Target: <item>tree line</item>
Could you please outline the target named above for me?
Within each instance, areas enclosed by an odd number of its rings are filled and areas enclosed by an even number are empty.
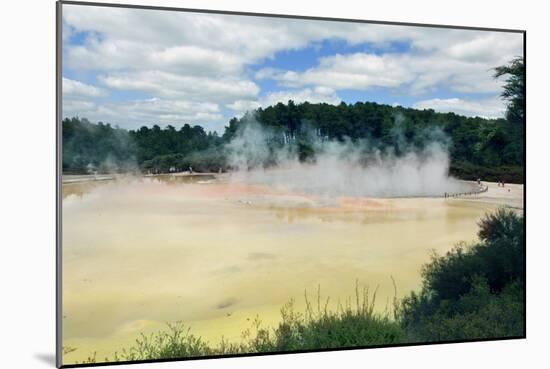
[[[63,169],[65,173],[116,170],[120,171],[137,170],[159,172],[192,168],[198,171],[230,170],[226,146],[252,118],[262,127],[272,133],[273,140],[269,144],[274,146],[295,145],[300,160],[315,160],[314,140],[350,140],[354,142],[368,142],[371,148],[390,149],[399,155],[405,141],[407,149],[421,148],[435,139],[446,140],[451,160],[450,174],[465,179],[503,180],[509,182],[523,182],[524,148],[524,110],[523,59],[517,58],[506,65],[495,69],[495,78],[506,76],[502,97],[509,103],[505,119],[489,119],[463,116],[453,113],[438,113],[431,109],[422,110],[367,102],[333,105],[322,103],[313,104],[308,102],[297,104],[292,101],[258,109],[240,118],[232,118],[221,135],[215,132],[206,132],[202,126],[185,124],[179,130],[169,124],[165,129],[153,124],[151,128],[144,126],[136,130],[126,130],[100,122],[95,125],[84,118],[64,118],[63,123]]]
[[[374,147],[392,149],[398,154],[402,149],[399,139],[405,139],[408,147],[421,148],[435,138],[430,132],[440,132],[449,139],[448,145],[451,161],[451,173],[466,179],[474,179],[480,176],[486,179],[522,182],[523,164],[523,125],[504,119],[491,120],[477,117],[466,117],[451,113],[437,113],[432,110],[420,110],[379,104],[371,102],[336,105],[303,103],[299,105],[290,100],[287,104],[280,104],[255,111],[255,119],[261,126],[268,127],[279,139],[274,145],[296,144],[300,159],[306,160],[314,156],[311,141],[316,139],[337,140],[367,140]],[[228,170],[226,144],[232,140],[250,119],[246,116],[240,119],[232,118],[221,136],[214,132],[207,132],[200,126],[185,125],[179,129],[169,126],[162,128],[155,124],[152,128],[144,126],[137,130],[125,130],[101,122],[94,124],[83,118],[67,118],[63,120],[63,168],[65,172],[109,171],[115,169],[125,171],[135,169],[166,172],[173,168],[186,170],[191,167],[198,171]]]

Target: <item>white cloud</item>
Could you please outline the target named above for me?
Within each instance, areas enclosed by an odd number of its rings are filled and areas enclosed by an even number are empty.
[[[64,10],[64,21],[76,30],[92,32],[102,37],[90,37],[83,46],[74,46],[68,49],[68,64],[74,67],[88,68],[102,70],[112,69],[126,63],[128,55],[138,62],[131,66],[138,69],[150,66],[143,61],[162,61],[162,59],[149,58],[150,55],[178,52],[186,56],[195,48],[214,51],[246,64],[273,56],[277,51],[302,48],[312,43],[327,39],[344,40],[353,44],[368,42],[384,45],[393,40],[411,39],[412,35],[421,33],[421,29],[408,29],[366,24],[226,15],[216,15],[131,9],[88,7],[65,5]],[[214,60],[203,60],[209,64]]]
[[[64,18],[66,22],[80,31],[91,31],[102,36],[92,36],[83,46],[69,46],[67,53],[69,66],[102,70],[110,70],[122,67],[133,69],[149,69],[155,65],[160,69],[178,66],[188,70],[189,74],[201,73],[205,70],[220,74],[228,71],[239,73],[243,66],[271,57],[278,51],[302,48],[323,40],[343,40],[350,44],[370,43],[380,48],[389,47],[394,41],[409,42],[411,47],[407,54],[431,56],[442,55],[466,62],[490,62],[492,67],[522,52],[522,35],[492,32],[352,23],[223,15],[217,15],[115,8],[85,8],[77,6],[64,6]]]
[[[234,110],[236,115],[241,116],[248,111],[256,109],[260,107],[267,107],[281,103],[286,104],[290,100],[297,104],[305,102],[314,103],[324,103],[336,105],[342,101],[333,89],[325,87],[317,87],[313,88],[307,88],[299,90],[284,90],[270,93],[257,100],[239,100],[232,104],[225,105],[230,109]]]
[[[506,108],[505,104],[499,98],[490,98],[477,101],[456,98],[442,99],[436,98],[417,102],[413,106],[413,108],[420,109],[432,109],[438,112],[453,112],[457,114],[474,117],[477,116],[487,118],[503,118]]]
[[[104,96],[107,94],[103,89],[87,84],[74,80],[63,77],[62,80],[62,91],[65,98],[94,98]]]
[[[195,76],[196,74],[213,76],[231,74],[240,72],[243,65],[243,60],[236,55],[217,50],[208,49],[203,47],[195,46],[175,46],[159,51],[152,52],[148,57],[152,66],[156,67],[160,66],[169,69],[174,69],[186,74],[192,72]]]
[[[63,110],[64,116],[69,117],[78,116],[87,117],[81,113],[88,112],[96,109],[96,103],[89,101],[75,100],[69,99],[63,99]]]
[[[494,63],[496,62],[501,63],[509,61],[513,57],[521,55],[523,44],[522,34],[518,34],[512,35],[512,34],[492,32],[479,32],[477,36],[473,38],[466,38],[455,42],[442,49],[444,54],[452,59],[457,59],[474,63]]]
[[[229,74],[239,74],[244,64],[242,59],[236,54],[194,45],[180,45],[164,47],[154,44],[143,43],[139,38],[132,40],[122,40],[104,39],[100,40],[92,34],[84,45],[77,45],[66,48],[67,66],[78,69],[89,70],[109,71],[132,70],[145,70],[157,69],[191,75],[202,75],[217,76]]]
[[[114,73],[97,77],[104,86],[114,89],[145,92],[157,97],[176,98],[203,102],[224,103],[233,102],[237,100],[255,98],[259,91],[258,86],[253,82],[248,80],[230,76],[226,77],[214,78],[176,74],[157,70],[149,70],[151,71],[129,72]]]
[[[244,113],[244,112],[256,109],[262,105],[256,100],[238,100],[230,104],[227,104],[226,107],[240,113]]]
[[[447,49],[436,53],[422,54],[406,53],[402,54],[392,53],[378,55],[365,53],[339,54],[321,58],[317,66],[301,72],[278,70],[268,68],[258,71],[255,76],[259,79],[274,79],[284,86],[292,87],[313,86],[325,86],[337,89],[367,90],[378,87],[403,90],[403,92],[415,94],[424,93],[437,88],[446,88],[456,92],[496,93],[501,90],[500,82],[493,78],[492,68],[505,63],[508,59],[488,62],[468,61],[461,58],[452,58],[446,55]],[[466,51],[462,56],[467,57]]]
[[[176,100],[167,100],[156,98],[109,103],[98,105],[93,103],[74,101],[63,102],[64,116],[77,116],[86,117],[93,121],[103,121],[125,128],[133,129],[143,125],[158,124],[162,126],[170,124],[176,127],[180,127],[185,123],[202,125],[208,130],[221,130],[225,122],[218,105],[210,103],[200,103]]]
[[[290,71],[261,70],[255,75],[259,78],[270,77],[277,80],[285,86],[294,87],[308,85],[316,85],[327,86],[334,89],[356,89],[361,90],[376,87],[395,87],[411,81],[414,77],[403,63],[403,57],[382,56],[359,53],[344,55],[337,55],[321,58],[318,66],[301,73]]]
[[[102,120],[125,121],[135,118],[138,125],[154,116],[144,99],[139,102],[99,103],[98,98],[106,95],[108,89],[141,93],[162,99],[155,105],[163,122],[173,118],[196,118],[198,123],[212,117],[211,126],[217,125],[223,113],[198,111],[196,105],[183,107],[178,102],[184,101],[190,104],[206,103],[240,112],[275,102],[287,100],[336,103],[340,101],[337,95],[339,89],[365,90],[377,87],[397,90],[401,93],[421,94],[442,88],[465,93],[480,92],[497,94],[501,87],[491,76],[491,69],[522,53],[522,34],[514,34],[463,30],[272,18],[81,6],[66,4],[64,8],[64,66],[77,71],[85,70],[97,74],[101,87],[73,83],[66,95],[69,106],[81,116],[93,114]],[[359,52],[353,54],[328,56],[320,59],[318,65],[305,71],[263,69],[252,77],[250,66],[274,57],[277,52],[318,45],[322,40],[339,40],[351,45],[368,44],[377,48],[377,53]],[[264,94],[253,79],[276,79],[284,90]],[[86,32],[86,39],[77,45],[67,41],[80,32]],[[393,48],[393,42],[409,45],[407,51]],[[143,116],[127,111],[133,105]],[[179,115],[175,109],[183,109]]]

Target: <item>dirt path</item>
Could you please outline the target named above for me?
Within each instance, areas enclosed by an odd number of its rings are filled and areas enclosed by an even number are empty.
[[[465,196],[461,196],[457,199],[468,200],[487,203],[523,210],[524,206],[524,184],[507,184],[503,187],[499,186],[498,183],[490,182],[482,182],[482,184],[488,186],[488,191],[475,195]]]

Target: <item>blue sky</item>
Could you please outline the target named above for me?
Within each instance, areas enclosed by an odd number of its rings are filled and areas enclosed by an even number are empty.
[[[342,102],[373,101],[392,105],[450,111],[469,116],[501,117],[505,108],[499,96],[502,82],[493,79],[491,69],[522,54],[522,34],[320,21],[269,18],[127,9],[82,7],[75,5],[64,5],[63,50],[63,115],[86,117],[92,121],[102,121],[130,129],[152,124],[181,126],[186,123],[203,125],[206,129],[221,131],[231,117],[240,116],[248,110],[290,100],[338,104]]]

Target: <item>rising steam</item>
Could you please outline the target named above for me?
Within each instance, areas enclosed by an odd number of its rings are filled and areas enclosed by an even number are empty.
[[[306,194],[324,196],[408,197],[421,196],[441,196],[445,194],[465,191],[468,185],[449,176],[448,138],[439,130],[426,131],[426,142],[419,148],[407,142],[400,128],[399,118],[393,132],[394,142],[392,146],[382,147],[366,140],[356,142],[332,140],[319,136],[317,131],[309,130],[305,135],[315,154],[313,159],[305,160],[299,156],[297,139],[265,128],[250,118],[227,146],[229,165],[236,170],[232,175],[232,180],[267,186],[278,189]],[[277,139],[286,143],[274,149],[272,143]]]

